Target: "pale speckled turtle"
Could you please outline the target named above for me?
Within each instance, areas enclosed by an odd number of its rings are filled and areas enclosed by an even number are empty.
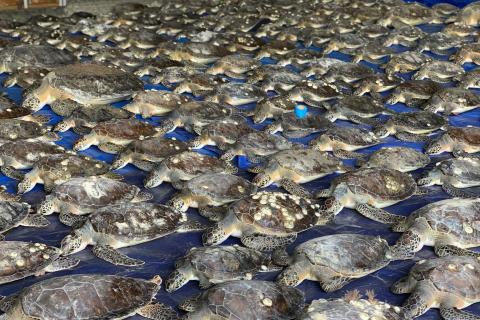
[[[448,119],[444,117],[428,111],[418,111],[416,112],[410,112],[398,113],[390,117],[385,124],[377,126],[374,130],[375,135],[380,138],[384,138],[390,135],[394,135],[398,139],[405,141],[428,141],[429,139],[428,134],[440,129],[446,129],[448,125]]]
[[[462,24],[450,23],[445,26],[442,30],[442,32],[447,34],[460,36],[463,37],[467,37],[475,35],[477,32],[476,28],[471,26],[464,25]],[[464,44],[464,46],[468,45],[469,44]]]
[[[295,148],[300,149],[299,145],[293,143],[283,137],[259,131],[255,131],[240,137],[231,147],[227,149],[220,159],[226,161],[230,161],[236,156],[244,155],[248,157],[251,162],[259,162],[262,157],[270,155],[282,150],[285,150]]]
[[[288,99],[299,102],[303,102],[309,105],[317,107],[322,107],[323,103],[322,102],[334,99],[342,95],[338,90],[337,87],[332,84],[327,83],[321,80],[304,80],[298,84],[291,90],[287,93]]]
[[[449,127],[441,136],[434,140],[425,147],[425,152],[428,154],[439,154],[445,152],[452,152],[456,156],[469,154],[479,152],[480,150],[480,128],[476,127],[469,126],[465,127]]]
[[[295,288],[279,285],[269,281],[251,280],[236,280],[219,284],[185,301],[179,305],[179,308],[189,312],[186,316],[186,319],[222,319],[226,320],[245,319],[257,319],[294,320],[304,304],[304,296],[303,292]]]
[[[480,186],[480,159],[476,158],[465,158],[452,158],[437,162],[435,167],[424,174],[424,176],[417,181],[418,184],[424,186],[441,185],[443,190],[448,194],[455,197],[477,197],[478,195],[469,193],[468,190],[462,190],[460,189]]]
[[[145,118],[149,118],[153,116],[162,116],[178,108],[182,104],[189,102],[191,99],[185,96],[169,92],[163,91],[147,90],[149,91],[142,91],[134,94],[132,102],[122,108],[133,113],[142,115]]]
[[[394,169],[403,172],[413,171],[427,166],[430,162],[430,157],[412,148],[406,147],[384,147],[376,151],[369,156],[368,160],[360,159],[357,160],[357,164],[362,168],[377,168],[381,167],[385,168]]]
[[[187,215],[165,205],[146,203],[122,203],[124,204],[111,205],[100,208],[85,218],[82,225],[74,229],[72,233],[66,236],[61,243],[61,248],[63,255],[70,255],[83,250],[89,245],[93,246],[92,254],[115,265],[136,266],[144,264],[141,260],[131,258],[116,250],[158,239],[176,232],[180,233],[194,231],[200,231],[204,229],[201,224],[187,219]]]
[[[140,140],[151,137],[160,135],[161,133],[159,129],[148,123],[134,119],[118,119],[102,122],[93,127],[90,133],[80,138],[74,143],[73,150],[78,151],[87,149],[93,145],[97,145],[100,150],[110,153],[117,153],[123,149],[127,145],[131,142],[140,139]]]
[[[430,62],[425,63],[412,77],[412,79],[417,80],[430,79],[437,82],[443,83],[448,82],[452,80],[452,78],[457,77],[465,73],[465,71],[462,66],[460,66],[452,62],[446,61],[439,61],[435,60]]]
[[[275,39],[270,41],[266,43],[261,46],[259,51],[256,53],[255,58],[260,59],[267,57],[275,58],[283,56],[294,51],[296,48],[295,42]]]
[[[441,85],[433,81],[429,80],[413,80],[409,81],[406,81],[400,84],[395,88],[386,101],[386,103],[391,104],[395,104],[399,102],[411,107],[418,107],[429,99],[430,99],[432,95],[442,89]]]
[[[412,212],[405,221],[393,226],[393,230],[397,232],[403,232],[402,236],[398,239],[395,245],[390,248],[388,255],[393,259],[408,259],[413,258],[414,254],[419,251],[426,245],[434,247],[438,256],[453,255],[480,257],[479,253],[467,249],[480,246],[480,199],[476,199],[448,199],[432,203],[425,206]]]
[[[121,70],[97,64],[73,64],[53,69],[43,80],[39,88],[33,90],[26,95],[23,101],[22,106],[35,111],[39,110],[45,105],[57,100],[71,99],[80,103],[88,105],[107,104],[123,100],[128,98],[135,92],[143,89],[143,83],[135,76]]]
[[[296,103],[290,99],[289,95],[281,95],[264,99],[258,102],[257,103],[252,116],[254,123],[260,123],[269,118],[278,118],[281,114],[289,112],[293,112],[296,105]]]
[[[380,73],[365,78],[354,84],[355,88],[354,93],[356,95],[363,95],[369,93],[372,97],[376,99],[381,100],[381,96],[382,95],[378,94],[392,89],[399,85],[402,81],[401,79],[395,76],[389,77],[386,74]]]
[[[282,271],[277,279],[277,283],[284,285],[297,286],[305,280],[312,280],[318,282],[324,291],[329,292],[335,291],[340,289],[350,282],[354,280],[365,276],[383,268],[391,261],[385,257],[389,247],[387,241],[379,237],[356,234],[335,234],[312,239],[297,246],[291,256],[289,257],[287,253],[280,254],[276,253],[274,263],[288,266]]]
[[[283,113],[275,120],[271,124],[264,128],[264,132],[272,134],[280,131],[283,136],[287,138],[302,138],[314,133],[326,131],[334,125],[322,115],[312,113],[308,113],[305,117],[301,118],[297,117],[295,114],[290,112],[291,113]]]
[[[172,292],[178,290],[191,280],[198,280],[200,288],[206,289],[216,284],[234,280],[250,280],[259,272],[268,271],[271,263],[270,258],[267,254],[248,248],[237,245],[229,246],[195,247],[190,249],[185,256],[177,260],[175,264],[175,269],[169,276],[165,284],[167,292]]]
[[[388,77],[393,77],[396,72],[403,73],[419,70],[421,66],[428,62],[432,61],[432,58],[422,53],[414,51],[407,51],[392,56],[390,60],[385,64],[383,66]]]
[[[480,106],[480,96],[476,93],[470,90],[459,88],[443,88],[432,95],[432,97],[421,108],[432,112],[442,112],[446,115],[454,114],[455,115],[475,109]]]
[[[4,238],[4,233],[11,229],[21,226],[34,227],[39,228],[44,227],[49,225],[49,222],[46,218],[39,214],[30,214],[31,208],[29,204],[20,202],[12,201],[0,201],[0,239]]]
[[[105,162],[88,157],[69,154],[57,154],[39,159],[33,166],[32,170],[25,174],[23,178],[18,185],[18,194],[23,194],[33,189],[36,184],[43,184],[46,192],[51,191],[55,186],[64,182],[73,177],[81,177],[102,175],[102,176],[120,180],[123,178],[109,171],[109,165]]]
[[[154,320],[161,313],[164,319],[179,320],[175,312],[169,307],[152,301],[160,288],[162,280],[158,275],[150,280],[146,280],[115,275],[85,274],[77,274],[51,278],[34,284],[23,289],[19,292],[6,297],[0,301],[0,309],[5,312],[0,318],[4,320],[23,319],[27,320],[40,319],[51,319],[66,320],[75,318],[79,320],[96,319],[120,319],[137,314]],[[111,299],[121,294],[122,299]]]
[[[111,166],[112,169],[120,169],[130,163],[139,168],[145,171],[149,171],[153,169],[154,165],[169,156],[180,153],[188,149],[188,144],[174,138],[153,137],[142,140],[136,140],[127,145],[125,149],[122,150],[114,161]]]
[[[245,246],[262,251],[268,251],[285,246],[295,241],[297,234],[318,225],[326,224],[329,220],[322,213],[319,205],[307,199],[294,195],[277,192],[260,192],[251,196],[238,201],[230,205],[224,218],[206,230],[202,237],[204,245],[208,246],[221,244],[231,236],[238,237]]]
[[[211,75],[203,73],[199,73],[195,74],[189,75],[183,80],[175,87],[174,92],[178,94],[185,93],[191,93],[195,96],[205,96],[212,93],[215,88],[220,85],[225,83],[227,81],[225,79],[219,76],[215,75]]]
[[[342,173],[350,170],[341,161],[328,153],[312,149],[302,149],[300,150],[288,150],[280,151],[268,157],[264,163],[256,167],[250,168],[249,171],[257,173],[252,182],[262,189],[273,184],[279,185],[292,194],[305,197],[311,197],[310,193],[298,184],[306,183],[336,172]]]
[[[473,63],[479,65],[480,65],[480,44],[478,43],[472,43],[468,44],[465,44],[453,55],[450,58],[453,62],[461,65],[465,63]]]
[[[165,182],[169,182],[186,181],[203,174],[212,173],[228,173],[235,174],[239,170],[234,166],[217,158],[190,151],[186,151],[181,153],[170,156],[166,158],[155,166],[145,179],[144,183],[146,188],[153,188]]]
[[[379,144],[381,142],[372,132],[362,128],[350,127],[340,127],[334,126],[318,137],[310,141],[310,146],[315,149],[322,151],[332,151],[334,155],[340,158],[361,158],[365,156],[360,153],[353,151]]]
[[[4,284],[25,278],[33,275],[40,276],[48,272],[54,272],[73,268],[79,264],[79,260],[66,257],[61,257],[61,252],[58,248],[39,243],[16,241],[0,241],[0,258],[3,264],[2,272],[0,274],[0,284]]]
[[[436,308],[440,309],[440,315],[447,320],[475,320],[479,317],[460,310],[480,301],[480,263],[478,259],[472,257],[458,256],[448,256],[439,258],[418,261],[411,269],[408,276],[401,279],[394,284],[391,289],[395,293],[401,294],[406,293],[410,293],[410,295],[403,305],[401,314],[403,319],[409,320],[420,316],[432,308]]]
[[[337,100],[333,106],[329,106],[328,104],[323,104],[328,111],[323,116],[333,122],[338,119],[351,121],[356,123],[369,124],[374,124],[378,123],[378,119],[371,119],[374,117],[381,114],[390,115],[394,114],[394,112],[384,107],[383,103],[380,101],[367,96],[360,96],[353,95],[349,96],[344,96]]]
[[[61,139],[56,133],[50,131],[49,128],[45,127],[38,123],[24,120],[16,119],[0,119],[0,144],[6,143],[10,141],[26,140],[33,141],[56,141]]]
[[[205,100],[221,104],[227,104],[235,106],[240,105],[256,102],[266,97],[266,94],[260,88],[255,85],[247,83],[239,83],[231,82],[216,86],[212,92],[207,96],[206,95]]]
[[[32,115],[31,110],[22,107],[17,105],[11,100],[6,97],[0,96],[0,119],[18,119],[22,120],[35,122],[40,123],[45,123],[49,121],[49,117],[41,115]]]
[[[242,79],[246,78],[245,73],[254,69],[260,66],[260,62],[258,60],[247,55],[239,54],[234,54],[223,57],[218,60],[209,68],[206,71],[207,74],[217,75],[218,74],[224,74],[229,77],[238,79]]]
[[[383,208],[407,199],[417,194],[423,194],[412,177],[408,174],[393,169],[381,168],[365,168],[345,173],[338,177],[332,180],[330,188],[321,190],[317,193],[316,197],[327,197],[323,209],[326,215],[329,211],[332,215],[338,214],[344,207],[354,209],[358,212],[366,217],[376,221],[388,224],[393,224],[403,221],[406,217],[387,213]]]

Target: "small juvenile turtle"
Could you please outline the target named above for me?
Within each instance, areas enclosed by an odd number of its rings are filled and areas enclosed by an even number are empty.
[[[21,202],[13,201],[0,201],[0,239],[4,238],[4,233],[10,230],[19,226],[35,227],[38,228],[49,226],[49,222],[46,218],[39,214],[30,214],[31,208],[29,204]]]
[[[307,199],[294,195],[277,192],[260,192],[251,196],[238,201],[230,205],[223,219],[205,231],[202,237],[204,245],[208,246],[222,244],[229,236],[239,237],[242,243],[247,247],[262,251],[270,251],[294,242],[298,234],[317,225],[325,225],[328,221],[320,209],[320,205],[314,203]]]
[[[56,100],[61,100],[70,99],[78,102],[82,104],[107,104],[123,100],[128,98],[135,92],[143,89],[143,83],[135,76],[119,69],[112,68],[98,64],[74,64],[60,67],[59,67],[50,72],[43,80],[39,88],[33,90],[26,95],[21,106],[35,111],[39,110],[44,106]]]
[[[350,282],[354,280],[365,276],[383,268],[391,261],[385,257],[389,247],[387,241],[379,237],[355,234],[335,234],[326,236],[315,238],[303,243],[295,248],[293,254],[289,257],[285,251],[281,259],[274,259],[275,264],[287,265],[287,268],[282,271],[277,279],[277,283],[290,286],[297,286],[305,280],[309,280],[318,281],[323,290],[327,292],[335,291],[340,289]]]
[[[289,112],[293,112],[296,105],[296,103],[290,99],[289,95],[281,95],[263,99],[257,103],[252,116],[254,123],[260,123],[264,121],[268,118],[278,118],[281,114]]]
[[[383,73],[379,73],[365,78],[354,84],[355,88],[354,95],[361,95],[368,93],[374,98],[380,100],[381,98],[380,93],[390,90],[394,88],[399,85],[402,81],[401,79],[394,76],[390,77]]]
[[[322,57],[309,62],[309,63],[306,67],[300,74],[306,77],[314,76],[318,78],[319,78],[326,74],[331,67],[335,65],[344,64],[348,63],[346,62],[338,59],[327,57]]]
[[[365,168],[345,173],[340,176],[335,178],[331,183],[330,188],[322,190],[317,193],[317,197],[328,197],[323,208],[327,213],[329,212],[333,215],[337,214],[345,207],[353,209],[366,217],[376,221],[388,224],[393,224],[403,221],[406,217],[387,213],[383,208],[407,199],[416,194],[420,194],[421,190],[417,186],[415,180],[408,174],[393,169],[383,168]]]
[[[42,141],[46,142],[51,141],[57,141],[61,138],[55,133],[50,131],[49,128],[45,127],[40,124],[35,122],[18,119],[0,119],[0,144],[4,144],[8,142],[21,140],[24,141],[26,140],[31,141]]]
[[[444,191],[448,194],[455,197],[476,197],[467,191],[462,190],[460,189],[480,186],[480,159],[472,158],[450,158],[436,163],[435,167],[424,175],[424,176],[416,182],[422,186],[441,185]]]
[[[306,64],[310,63],[312,60],[315,61],[323,58],[323,54],[320,52],[308,49],[296,49],[279,58],[277,65],[282,66],[292,65],[300,69]]]
[[[477,68],[466,73],[462,76],[459,79],[459,83],[458,81],[457,87],[467,89],[473,88],[478,89],[480,89],[480,68]]]
[[[179,308],[189,312],[186,316],[187,319],[223,319],[227,320],[242,319],[253,319],[264,320],[268,319],[285,320],[294,320],[304,306],[304,296],[303,292],[295,288],[279,285],[269,281],[251,280],[236,280],[219,284],[183,302]]]
[[[216,284],[234,280],[251,280],[258,272],[267,271],[270,264],[270,257],[264,253],[237,245],[229,246],[195,247],[190,249],[185,256],[179,259],[175,264],[175,269],[170,275],[166,281],[166,288],[167,292],[172,292],[178,290],[191,280],[198,280],[200,288],[206,289]]]
[[[441,316],[446,320],[455,319],[463,320],[470,319],[477,319],[479,317],[460,310],[480,301],[480,278],[479,273],[480,267],[480,263],[478,259],[472,257],[456,256],[448,256],[439,258],[418,261],[411,269],[408,276],[401,279],[394,284],[391,289],[395,293],[401,294],[406,293],[410,293],[409,297],[403,305],[401,315],[403,319],[412,319],[420,316],[432,308],[439,308]]]
[[[383,103],[368,96],[361,96],[351,95],[349,96],[345,96],[337,100],[333,106],[325,105],[328,111],[324,114],[325,118],[333,122],[338,119],[351,121],[357,123],[374,125],[379,121],[371,118],[382,114],[389,115],[393,115],[394,112],[384,107]]]
[[[245,155],[251,162],[258,162],[262,157],[270,155],[282,150],[292,149],[298,147],[296,145],[285,138],[280,136],[274,135],[260,131],[255,131],[240,137],[221,157],[220,159],[227,161],[231,160],[236,156]]]
[[[0,284],[4,284],[25,278],[33,275],[38,276],[42,275],[48,272],[53,272],[70,269],[78,265],[80,260],[60,256],[61,252],[58,248],[45,245],[41,243],[37,243],[17,241],[0,241],[0,258],[3,264],[2,272],[0,274]]]
[[[290,112],[291,113],[283,113],[271,124],[264,128],[264,132],[272,134],[281,131],[283,136],[287,138],[302,138],[314,133],[326,131],[334,125],[322,115],[309,113],[303,118],[298,118],[295,114]]]
[[[361,153],[353,152],[353,151],[379,144],[381,142],[372,132],[362,128],[350,127],[339,127],[335,126],[330,128],[324,133],[310,142],[310,146],[316,150],[325,151],[332,151],[334,155],[340,158],[350,158],[365,157]]]
[[[183,63],[171,60],[168,56],[164,55],[159,55],[155,59],[147,60],[133,73],[138,77],[142,77],[146,75],[155,76],[162,72],[163,69],[174,68],[184,68],[185,66]]]
[[[156,136],[161,134],[158,128],[148,123],[134,119],[128,118],[130,119],[116,119],[99,123],[93,127],[90,133],[80,138],[74,143],[73,150],[78,151],[87,149],[93,145],[97,145],[101,151],[112,153],[117,153],[132,141],[145,139],[146,138]]]
[[[394,12],[388,12],[387,16],[380,19],[377,23],[383,26],[391,26],[397,23],[404,24],[412,26],[423,24],[434,23],[443,23],[440,19],[434,15],[434,11],[430,8],[422,4],[418,3],[405,3],[395,7]]]
[[[459,11],[455,18],[454,17],[454,22],[459,23],[457,24],[463,25],[477,27],[480,25],[480,15],[479,17],[480,5],[476,2],[472,2]]]
[[[93,254],[99,258],[116,265],[131,266],[137,266],[145,263],[140,260],[131,258],[116,250],[158,239],[176,232],[180,233],[203,230],[203,226],[196,222],[187,220],[187,216],[170,207],[164,205],[148,203],[123,203],[121,204],[111,205],[100,208],[85,218],[83,224],[62,240],[61,249],[64,255],[70,255],[83,250],[89,245],[93,246]]]
[[[460,24],[454,23],[449,23],[451,24],[447,24],[443,29],[442,32],[447,34],[460,36],[463,37],[467,37],[476,35],[477,31],[475,27]]]
[[[458,77],[465,73],[465,71],[462,66],[448,61],[439,61],[435,60],[430,62],[425,63],[412,77],[412,79],[417,80],[430,79],[434,81],[442,83],[449,82],[453,79],[452,78]]]
[[[260,59],[267,57],[275,58],[283,56],[294,51],[296,48],[295,42],[280,40],[276,39],[268,42],[260,47],[259,51],[256,53],[255,58]]]
[[[455,115],[475,109],[480,106],[480,96],[471,90],[452,87],[454,88],[443,88],[432,95],[432,96],[426,104],[422,106],[422,109],[427,110],[433,112],[442,112],[446,115],[454,114]]]
[[[168,157],[156,165],[145,179],[144,183],[146,188],[153,188],[161,184],[165,181],[174,183],[180,181],[187,181],[202,174],[223,173],[228,173],[235,174],[239,170],[231,164],[214,157],[208,156],[196,152],[186,151]]]
[[[156,163],[161,161],[166,157],[186,151],[188,147],[186,143],[173,138],[172,139],[161,137],[154,137],[142,140],[136,140],[127,145],[125,149],[123,149],[114,161],[111,166],[112,169],[120,169],[130,163],[139,168],[146,171],[151,171]]]
[[[172,67],[168,67],[160,70],[149,80],[153,84],[161,84],[169,88],[174,83],[179,83],[185,80],[189,77],[195,76],[199,73],[199,69],[190,67],[180,66],[176,66]]]
[[[176,109],[182,104],[192,101],[191,99],[185,96],[165,91],[148,90],[135,93],[133,96],[133,101],[122,108],[135,114],[139,114],[145,118],[149,118],[153,116],[161,116],[167,114]]]
[[[377,64],[381,63],[381,60],[387,57],[389,57],[396,53],[395,51],[389,47],[383,46],[381,40],[374,40],[374,41],[355,49],[352,53],[354,56],[352,60],[353,63],[357,63],[361,61],[365,61],[370,63]]]
[[[450,57],[450,61],[451,60],[455,63],[462,65],[465,63],[473,63],[477,65],[480,65],[480,43],[469,43],[471,44],[466,44],[461,47],[455,54]]]
[[[238,79],[242,79],[246,78],[245,72],[246,73],[260,66],[260,62],[258,60],[251,57],[247,55],[239,54],[234,54],[223,57],[214,63],[214,65],[207,69],[206,73],[214,75],[220,74],[224,74],[229,77]]]
[[[60,212],[61,221],[67,224],[70,219],[74,219],[73,215],[85,215],[107,205],[117,204],[131,202],[139,202],[151,200],[153,196],[149,193],[141,191],[138,187],[116,180],[111,179],[104,177],[91,176],[89,177],[75,177],[59,185],[56,185],[50,194],[46,196],[44,201],[40,203],[37,212],[43,215],[49,215],[55,212]]]
[[[4,298],[0,302],[0,309],[6,313],[1,317],[5,320],[22,319],[56,319],[60,320],[75,319],[120,319],[137,314],[154,320],[160,313],[166,319],[178,320],[175,311],[165,305],[152,301],[160,289],[161,279],[158,275],[150,280],[146,280],[115,275],[85,274],[77,274],[51,278],[38,282],[16,293]],[[118,294],[122,295],[123,299],[111,299]]]
[[[334,37],[330,40],[326,46],[323,51],[326,54],[330,53],[334,51],[338,51],[342,52],[349,53],[356,49],[365,45],[366,39],[356,34],[348,33],[339,34]]]
[[[374,71],[370,68],[356,63],[342,63],[340,64],[336,64],[330,67],[325,75],[323,79],[328,82],[332,83],[336,81],[343,81],[349,83],[366,78],[373,75]]]
[[[50,72],[46,69],[34,67],[23,67],[13,72],[7,77],[3,83],[4,87],[12,87],[17,85],[23,88],[28,88],[29,86],[36,85],[38,86],[41,82],[43,78]]]
[[[430,162],[430,157],[412,148],[404,147],[384,147],[376,151],[369,156],[368,160],[358,159],[357,164],[362,168],[385,168],[394,169],[403,172],[410,172],[427,166]]]
[[[476,127],[469,126],[465,127],[449,127],[441,136],[430,143],[426,146],[425,151],[428,154],[439,154],[445,152],[452,152],[456,156],[464,155],[479,152],[480,150],[480,128]]]
[[[202,73],[197,74],[193,74],[186,77],[175,87],[174,92],[178,94],[185,93],[191,93],[195,96],[206,96],[212,93],[216,87],[227,82],[225,79],[219,76]]]
[[[249,169],[249,171],[259,173],[253,178],[252,182],[262,189],[276,183],[292,194],[305,197],[311,197],[310,193],[298,184],[306,183],[336,172],[342,173],[350,170],[340,160],[327,153],[313,149],[303,149],[301,150],[288,150],[280,151],[270,156],[262,165]]]
[[[420,52],[427,51],[440,55],[448,55],[450,49],[461,47],[465,40],[464,38],[455,35],[451,35],[441,32],[437,32],[428,34],[420,40],[416,49],[416,50]]]
[[[287,94],[289,99],[295,101],[299,102],[303,102],[309,105],[317,107],[321,107],[323,106],[322,102],[334,99],[342,95],[338,90],[337,87],[332,84],[327,83],[322,80],[304,80],[298,84],[291,90]]]
[[[391,58],[383,67],[387,76],[392,77],[396,72],[403,73],[414,71],[419,69],[428,62],[432,61],[432,58],[422,53],[414,51],[410,51],[406,52],[403,52],[392,56]]]
[[[427,135],[437,130],[446,129],[448,125],[448,120],[444,117],[428,111],[418,111],[416,112],[405,112],[392,115],[385,124],[378,126],[374,129],[374,133],[377,137],[382,138],[386,137],[389,135],[393,135],[397,138],[404,141],[427,141],[430,139]]]
[[[427,101],[434,94],[438,91],[442,89],[442,86],[436,82],[429,80],[410,80],[402,83],[397,86],[390,95],[386,101],[386,103],[390,104],[403,103],[410,107],[417,107],[421,105]]]
[[[480,238],[478,235],[479,229],[478,224],[480,220],[480,200],[478,199],[448,199],[432,203],[414,211],[409,215],[405,221],[393,226],[393,230],[397,232],[403,232],[402,236],[398,239],[395,245],[390,248],[388,255],[393,259],[408,259],[413,258],[414,254],[422,249],[424,245],[434,246],[436,252],[439,256],[452,255],[469,256],[480,257],[480,254],[467,249],[480,246]]]
[[[0,119],[16,119],[30,121],[40,123],[45,123],[49,121],[49,117],[38,115],[32,115],[31,110],[22,107],[15,104],[13,101],[6,97],[0,96]]]
[[[275,91],[280,94],[284,93],[290,90],[298,83],[305,78],[299,75],[299,74],[288,69],[287,68],[275,65],[263,65],[258,68],[253,70],[249,76],[247,82],[250,83],[255,84],[261,81],[261,89],[266,92],[269,91]]]
[[[227,104],[235,106],[256,102],[267,96],[260,88],[255,85],[250,84],[246,83],[237,83],[231,82],[229,83],[222,84],[214,88],[214,89],[209,95],[205,97],[205,100],[221,104]]]

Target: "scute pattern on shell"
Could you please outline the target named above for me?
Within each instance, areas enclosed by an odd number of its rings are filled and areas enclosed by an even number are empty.
[[[205,196],[214,199],[219,198],[238,199],[256,192],[256,187],[249,181],[241,177],[229,174],[217,173],[210,174],[202,175],[191,180],[187,181],[185,189],[196,195]]]
[[[0,201],[0,221],[1,225],[5,226],[6,228],[0,231],[1,232],[5,231],[13,227],[23,220],[27,215],[29,211],[30,206],[28,204],[24,203],[8,201]]]
[[[195,152],[187,151],[170,157],[165,160],[167,167],[172,170],[178,170],[187,173],[191,175],[199,175],[207,172],[211,173],[216,172],[222,172],[226,167],[226,163],[214,157],[208,156]]]
[[[93,129],[97,135],[123,139],[129,139],[133,140],[138,139],[142,139],[154,135],[156,132],[154,126],[145,122],[134,119],[118,119],[100,123]]]
[[[303,149],[301,150],[287,150],[278,152],[271,157],[269,164],[273,164],[274,163],[282,168],[295,171],[295,173],[304,175],[324,173],[330,173],[341,168],[342,164],[341,160],[338,159],[328,153],[311,149]]]
[[[450,127],[447,132],[446,134],[447,134],[454,140],[467,143],[472,145],[473,146],[480,146],[480,128],[474,127],[466,127],[460,128],[454,127]]]

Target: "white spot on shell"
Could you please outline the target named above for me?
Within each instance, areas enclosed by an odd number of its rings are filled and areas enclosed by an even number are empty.
[[[262,301],[262,302],[264,305],[269,307],[272,306],[273,303],[271,299],[267,298],[264,298]]]
[[[17,260],[16,263],[17,266],[22,267],[25,265],[25,261],[21,259],[19,260]]]

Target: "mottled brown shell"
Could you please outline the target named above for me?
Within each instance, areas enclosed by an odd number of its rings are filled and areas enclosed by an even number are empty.
[[[379,142],[379,141],[372,132],[362,128],[348,127],[333,127],[328,129],[324,134],[328,136],[331,140],[335,141],[339,141],[345,143],[349,145],[362,146],[367,146],[375,144]]]
[[[5,227],[2,229],[0,229],[0,233],[6,231],[18,225],[22,220],[26,218],[29,213],[30,206],[26,203],[22,203],[13,201],[0,201],[0,218],[1,224]]]
[[[212,174],[204,174],[186,182],[185,187],[182,191],[198,196],[207,197],[214,200],[219,199],[228,199],[235,200],[240,199],[255,193],[258,188],[248,180],[241,177],[225,173],[214,173]]]
[[[10,119],[22,117],[31,114],[31,110],[15,105],[15,103],[9,99],[5,97],[0,97],[0,119]]]
[[[281,151],[271,156],[267,164],[267,169],[274,169],[278,167],[293,171],[297,174],[307,176],[310,174],[329,174],[344,168],[341,160],[333,156],[328,153],[308,148],[310,149],[292,150],[287,150]]]
[[[94,127],[94,131],[97,135],[110,137],[114,138],[134,140],[141,139],[154,135],[156,131],[154,126],[145,122],[134,119],[115,119],[117,120],[108,121],[100,123]]]
[[[46,128],[37,123],[16,119],[0,119],[0,139],[10,140],[14,141],[15,140],[35,138],[39,137],[43,135],[47,132]]]
[[[129,144],[125,152],[129,153],[131,152],[135,153],[148,155],[160,158],[164,158],[187,150],[188,148],[187,144],[179,140],[174,139],[170,139],[162,137],[153,137],[143,140],[136,140]]]
[[[21,45],[7,48],[1,51],[0,55],[2,62],[8,66],[11,71],[22,67],[36,67],[50,69],[63,65],[72,63],[75,61],[75,57],[66,50],[61,50],[49,45]]]
[[[69,154],[59,154],[46,157],[41,159],[35,163],[34,167],[38,168],[42,173],[49,176],[55,180],[61,178],[68,178],[76,176],[87,176],[100,175],[109,172],[109,164],[105,162],[93,159],[88,157]]]
[[[49,155],[60,154],[64,153],[65,149],[51,142],[33,141],[12,141],[14,142],[9,142],[0,146],[0,157],[4,158],[4,162],[6,157],[10,157],[23,164],[30,163],[32,164],[42,158]]]
[[[447,132],[446,134],[455,141],[462,142],[472,145],[476,146],[480,146],[480,128],[476,127],[450,127]]]
[[[217,158],[190,151],[186,151],[179,154],[174,155],[165,159],[162,163],[166,165],[170,170],[177,170],[186,173],[190,175],[199,175],[205,173],[223,172],[229,167],[226,162],[222,161]]]

